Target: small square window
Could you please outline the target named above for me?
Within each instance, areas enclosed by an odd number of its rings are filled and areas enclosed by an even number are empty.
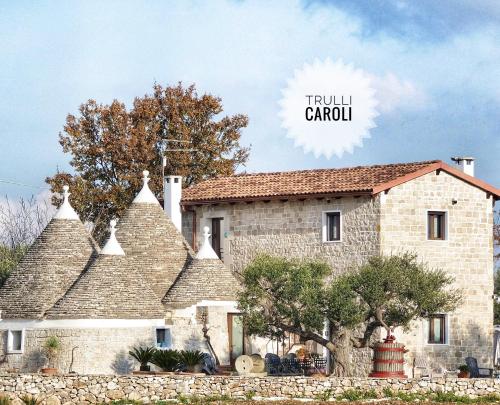
[[[22,353],[24,350],[24,330],[9,330],[8,332],[7,345],[8,353]]]
[[[323,242],[332,242],[341,241],[341,213],[337,211],[332,212],[325,212],[323,220]]]
[[[439,211],[428,211],[428,240],[446,240],[446,213]]]
[[[429,329],[428,344],[446,344],[446,315],[442,314],[437,314],[429,317]]]
[[[171,332],[169,328],[157,328],[156,331],[156,347],[163,349],[167,349],[171,347]]]

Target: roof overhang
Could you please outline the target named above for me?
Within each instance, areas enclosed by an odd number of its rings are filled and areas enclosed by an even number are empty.
[[[181,201],[181,205],[185,207],[191,206],[210,205],[226,203],[230,203],[230,204],[246,202],[248,203],[253,202],[286,201],[293,200],[317,199],[330,198],[351,197],[372,196],[373,194],[372,190],[365,190],[363,191],[342,192],[320,193],[311,193],[303,194],[283,195],[261,196],[215,199]]]
[[[500,199],[500,190],[487,183],[472,176],[466,174],[461,171],[450,166],[443,162],[437,162],[404,176],[402,176],[393,180],[374,187],[372,194],[376,195],[383,191],[387,191],[394,187],[435,171],[443,171],[453,176],[462,180],[467,183],[485,191],[488,194],[492,196],[495,201]]]

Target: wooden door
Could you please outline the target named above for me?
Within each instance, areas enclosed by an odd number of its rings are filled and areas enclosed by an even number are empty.
[[[220,259],[221,257],[221,222],[222,218],[212,218],[211,239],[212,247],[215,252]]]

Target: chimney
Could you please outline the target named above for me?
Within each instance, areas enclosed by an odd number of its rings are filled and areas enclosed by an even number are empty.
[[[164,207],[165,213],[169,216],[173,223],[180,232],[182,231],[182,218],[180,202],[181,202],[182,190],[182,176],[168,175],[170,176],[164,176]]]
[[[455,162],[459,167],[460,170],[464,173],[468,175],[473,177],[474,175],[474,162],[475,158],[471,157],[452,157],[451,160]]]

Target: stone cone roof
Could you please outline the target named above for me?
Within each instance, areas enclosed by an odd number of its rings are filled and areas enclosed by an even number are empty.
[[[153,290],[160,298],[164,296],[186,264],[190,262],[193,252],[184,238],[166,215],[158,203],[133,202],[120,220],[116,236],[128,259],[138,270],[142,274],[147,277]]]
[[[164,317],[165,311],[158,296],[152,290],[147,280],[140,276],[141,268],[133,267],[127,257],[123,255],[110,255],[100,254],[95,261],[66,294],[47,313],[47,319],[160,319]]]
[[[177,280],[169,290],[165,296],[163,302],[167,308],[185,308],[204,300],[219,301],[235,301],[237,297],[237,293],[240,284],[233,273],[223,263],[220,259],[201,259],[195,258],[179,276]]]
[[[0,307],[2,319],[41,319],[44,314],[71,286],[85,270],[97,254],[98,247],[79,219],[65,219],[53,218],[31,246],[26,254],[0,290]]]

